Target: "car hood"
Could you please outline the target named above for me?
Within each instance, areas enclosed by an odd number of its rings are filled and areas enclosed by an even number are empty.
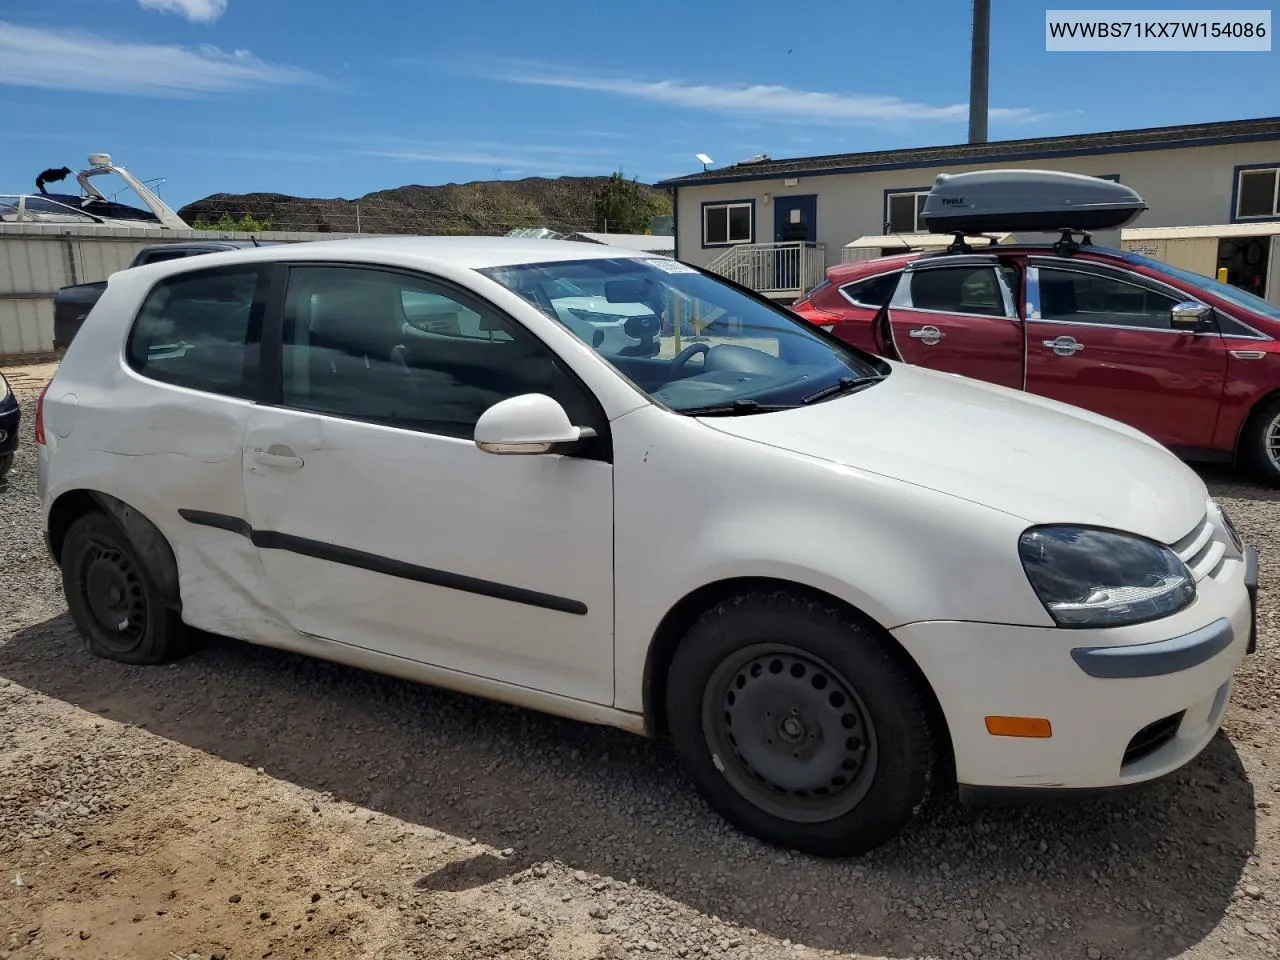
[[[882,382],[854,394],[779,413],[702,419],[710,427],[748,440],[935,490],[1019,517],[1031,524],[1063,522],[1121,529],[1170,544],[1183,536],[1204,518],[1208,493],[1200,477],[1161,445],[1133,428],[1078,408],[966,378],[893,363],[891,374]]]

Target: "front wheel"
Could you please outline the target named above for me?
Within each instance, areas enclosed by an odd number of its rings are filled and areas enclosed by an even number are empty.
[[[158,664],[169,660],[183,652],[183,627],[179,614],[165,603],[162,592],[141,561],[131,541],[115,522],[102,513],[90,513],[73,522],[65,537],[61,558],[63,585],[70,613],[92,655],[129,664]]]
[[[705,800],[734,826],[767,842],[818,855],[841,856],[860,854],[889,840],[907,824],[926,799],[933,776],[935,748],[925,698],[903,655],[875,630],[832,603],[781,592],[752,592],[724,601],[705,613],[686,635],[673,660],[668,682],[667,715],[676,750]]]
[[[1248,421],[1242,436],[1242,458],[1258,477],[1269,486],[1280,487],[1280,397],[1276,397],[1260,408]]]

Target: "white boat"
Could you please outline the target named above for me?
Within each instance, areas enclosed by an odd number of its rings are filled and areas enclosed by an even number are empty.
[[[80,195],[49,193],[23,194],[0,194],[0,222],[60,223],[71,224],[121,226],[160,230],[185,230],[191,228],[157,194],[123,167],[113,164],[110,154],[96,153],[89,155],[89,167],[75,175],[81,190]],[[125,184],[109,196],[92,181],[111,175],[118,177]],[[114,200],[128,188],[143,205],[135,206]]]

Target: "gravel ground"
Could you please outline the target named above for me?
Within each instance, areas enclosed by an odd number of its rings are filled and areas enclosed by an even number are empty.
[[[1222,734],[1197,761],[1171,779],[1122,798],[1048,808],[970,812],[942,799],[899,840],[861,860],[820,861],[771,850],[728,829],[694,796],[664,745],[235,642],[210,639],[197,654],[164,668],[132,668],[89,658],[68,622],[58,577],[41,544],[32,447],[28,441],[0,501],[4,537],[0,550],[0,960],[280,958],[615,958],[640,955],[768,960],[819,955],[906,958],[1218,958],[1280,955],[1280,838],[1272,814],[1280,789],[1280,740],[1271,721],[1280,656],[1274,564],[1280,553],[1280,496],[1218,470],[1205,475],[1248,539],[1262,547],[1261,646],[1243,668]],[[46,369],[6,370],[25,403],[24,440],[30,441],[32,403]]]

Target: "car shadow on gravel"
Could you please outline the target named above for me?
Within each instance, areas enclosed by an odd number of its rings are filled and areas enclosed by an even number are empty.
[[[454,891],[478,887],[547,859],[648,887],[696,910],[811,947],[887,956],[1084,956],[1084,944],[1110,955],[1153,960],[1179,953],[1204,938],[1223,917],[1255,842],[1253,791],[1232,744],[1221,734],[1198,760],[1174,777],[1129,796],[1053,807],[968,811],[948,800],[937,801],[900,839],[860,860],[818,860],[770,849],[727,828],[693,793],[666,745],[267,649],[209,637],[193,655],[163,668],[134,668],[90,658],[65,615],[22,629],[0,648],[0,675],[41,693],[316,791],[414,823],[516,852],[506,859],[482,854],[416,880],[418,888]]]

